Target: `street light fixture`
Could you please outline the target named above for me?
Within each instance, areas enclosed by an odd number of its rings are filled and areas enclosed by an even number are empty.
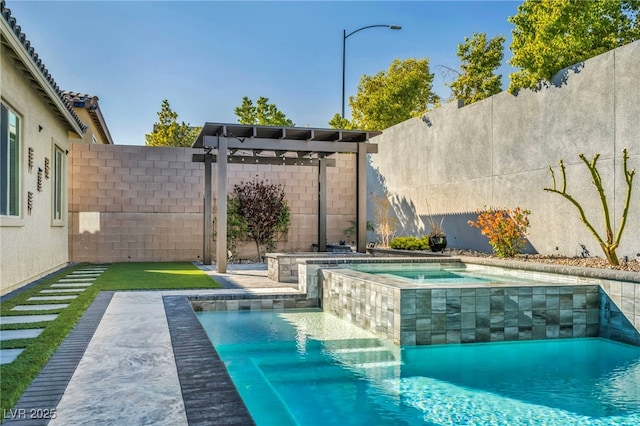
[[[387,28],[393,30],[400,30],[403,28],[398,25],[390,25],[380,24],[378,25],[372,25],[363,27],[351,32],[347,35],[346,30],[343,30],[342,69],[342,112],[341,117],[344,118],[345,114],[345,69],[346,47],[346,39],[351,36],[360,31],[371,28],[382,27]]]

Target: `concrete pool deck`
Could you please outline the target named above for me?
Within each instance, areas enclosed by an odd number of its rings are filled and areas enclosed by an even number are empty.
[[[222,364],[205,337],[191,336],[199,330],[189,329],[189,321],[183,321],[191,311],[185,298],[164,296],[256,294],[299,294],[296,286],[272,282],[267,277],[266,265],[230,265],[226,274],[215,273],[215,267],[198,265],[205,272],[223,284],[224,289],[206,290],[102,292],[97,298],[8,416],[7,424],[87,425],[92,424],[157,424],[176,425],[205,424],[246,425],[252,422]],[[55,419],[35,418],[33,409],[45,414],[55,413]]]

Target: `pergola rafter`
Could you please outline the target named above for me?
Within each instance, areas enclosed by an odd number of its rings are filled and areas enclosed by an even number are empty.
[[[218,199],[217,226],[216,265],[218,272],[226,272],[227,258],[226,230],[227,226],[227,164],[259,164],[313,166],[318,166],[319,193],[318,202],[318,251],[326,251],[326,167],[335,167],[335,159],[326,157],[338,153],[351,153],[357,155],[356,167],[357,187],[356,237],[357,251],[364,252],[366,248],[366,154],[377,152],[377,145],[368,142],[370,138],[381,133],[352,130],[324,129],[291,127],[259,126],[233,124],[206,123],[192,147],[204,149],[204,154],[194,154],[192,161],[205,163],[203,263],[211,264],[212,210],[212,164],[216,162],[216,178]]]

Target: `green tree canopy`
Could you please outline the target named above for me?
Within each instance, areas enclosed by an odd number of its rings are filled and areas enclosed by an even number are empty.
[[[494,74],[495,70],[500,66],[504,55],[503,52],[504,36],[497,36],[488,41],[485,33],[474,33],[471,38],[465,37],[465,42],[458,45],[457,55],[461,62],[461,72],[456,80],[449,84],[454,98],[463,100],[466,105],[487,98],[502,91],[501,80],[501,75]]]
[[[234,113],[238,118],[238,122],[242,124],[255,125],[280,126],[292,127],[295,126],[294,122],[286,117],[284,113],[277,108],[275,104],[269,103],[269,98],[263,97],[259,97],[255,106],[252,100],[245,96],[242,100],[242,104],[234,109]]]
[[[356,96],[349,97],[349,103],[352,113],[352,121],[345,119],[336,114],[329,123],[332,127],[350,129],[356,128],[364,130],[382,130],[413,117],[419,117],[426,111],[429,104],[438,104],[440,99],[432,90],[434,74],[430,72],[428,58],[419,59],[411,58],[404,60],[397,59],[393,61],[386,72],[382,71],[372,76],[365,75],[361,77]]]
[[[508,63],[521,69],[510,75],[511,83],[508,91],[513,93],[522,88],[536,88],[541,79],[549,81],[555,74],[562,69],[625,44],[640,39],[640,23],[637,18],[640,7],[640,0],[526,0],[518,8],[518,13],[508,19],[516,26],[512,32],[513,40],[510,48],[513,56]]]
[[[194,143],[202,127],[191,127],[189,124],[182,122],[179,125],[177,121],[178,114],[171,109],[169,102],[165,98],[162,102],[161,110],[158,113],[158,122],[154,124],[152,133],[145,134],[146,146],[166,146],[189,147]]]

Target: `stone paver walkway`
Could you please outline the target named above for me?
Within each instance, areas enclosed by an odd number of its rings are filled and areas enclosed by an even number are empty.
[[[227,374],[226,370],[204,334],[194,340],[193,336],[200,328],[186,299],[176,296],[218,294],[298,294],[297,286],[271,282],[267,277],[266,267],[259,266],[229,265],[229,273],[218,274],[213,267],[198,265],[208,274],[223,284],[225,289],[209,290],[204,289],[136,292],[114,292],[85,348],[79,345],[80,358],[63,391],[57,390],[57,401],[41,407],[55,409],[56,419],[49,421],[49,425],[137,424],[160,424],[173,425],[202,424],[249,425],[253,423]],[[84,327],[84,317],[75,328]],[[30,387],[22,398],[30,398]],[[64,359],[70,355],[60,354]],[[169,323],[174,324],[171,332]],[[22,399],[18,406],[24,406]],[[11,425],[20,423],[9,421]],[[69,286],[78,284],[64,283]]]
[[[26,302],[55,301],[69,301],[76,298],[78,294],[52,295],[49,293],[53,292],[62,291],[66,293],[79,293],[92,285],[95,280],[106,268],[106,266],[91,266],[73,271],[61,278],[48,289],[44,289],[39,292],[43,295],[31,297]],[[0,317],[0,324],[26,324],[43,321],[53,321],[57,316],[57,314],[45,315],[37,313],[39,311],[46,311],[66,309],[70,303],[44,304],[39,304],[35,303],[15,306],[11,311],[32,312],[36,313],[35,315],[24,315]],[[25,348],[17,348],[15,349],[0,349],[0,364],[5,364],[13,362]],[[2,340],[7,340],[38,337],[39,334],[29,337],[3,337]],[[5,331],[2,336],[16,336],[21,335],[16,333],[8,333]],[[61,290],[55,287],[63,287]]]

